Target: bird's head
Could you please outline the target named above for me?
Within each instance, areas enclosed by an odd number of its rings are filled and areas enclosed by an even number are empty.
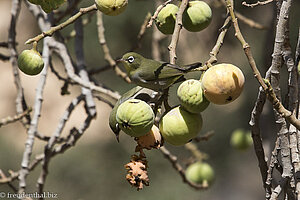
[[[141,64],[143,59],[144,59],[144,57],[134,52],[129,52],[125,54],[124,54],[122,58],[119,61],[123,63],[128,73],[139,68]]]

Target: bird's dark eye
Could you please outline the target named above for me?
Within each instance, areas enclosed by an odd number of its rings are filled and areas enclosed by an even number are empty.
[[[130,63],[133,63],[135,59],[133,56],[129,56],[131,57],[128,57],[127,61]]]

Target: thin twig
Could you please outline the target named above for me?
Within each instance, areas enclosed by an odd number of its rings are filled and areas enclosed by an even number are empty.
[[[275,0],[267,0],[265,1],[257,1],[257,2],[252,4],[248,4],[248,3],[244,1],[243,3],[242,1],[242,5],[253,8],[254,7],[260,5],[265,5],[270,3],[274,1]]]
[[[69,140],[65,143],[59,146],[55,147],[55,149],[53,151],[52,156],[63,153],[71,147],[75,145],[78,140],[83,134],[90,125],[90,124],[93,119],[93,117],[88,115],[84,122],[79,129],[75,128],[71,129],[69,136],[70,134]]]
[[[266,29],[266,27],[255,21],[247,17],[236,11],[235,12],[236,17],[244,23],[252,28],[259,29],[259,30]],[[227,7],[226,0],[219,0],[224,7]]]
[[[250,27],[253,28],[260,30],[267,29],[267,27],[253,20],[246,17],[245,16],[238,12],[236,12],[236,15],[238,19]]]
[[[191,142],[190,142],[186,144],[185,143],[184,147],[191,152],[194,158],[196,158],[197,161],[201,161],[207,159],[208,159],[208,155],[202,152],[198,149],[197,145]]]
[[[99,92],[108,98],[113,98],[111,99],[117,100],[121,97],[120,96],[117,92],[114,92],[110,90],[96,85],[91,82],[87,82],[83,80],[77,75],[75,73],[74,67],[66,46],[65,44],[57,41],[54,38],[50,37],[49,40],[49,45],[57,54],[61,59],[64,64],[66,70],[69,78],[73,81],[82,86],[90,89],[93,91]],[[36,18],[40,18],[42,20],[38,20],[40,29],[44,29],[47,28],[46,17],[44,16],[42,11],[37,6],[30,4],[25,1],[25,2],[29,9],[33,14]]]
[[[52,38],[51,37],[51,41],[50,45],[58,54],[63,62],[66,69],[68,75],[70,79],[82,86],[91,89],[92,91],[96,91],[105,95],[109,98],[112,98],[116,100],[119,99],[120,95],[117,93],[99,86],[97,86],[94,84],[90,82],[87,82],[83,80],[77,75],[75,73],[73,65],[66,47],[64,44],[56,41]]]
[[[104,53],[104,57],[105,59],[114,70],[116,74],[122,78],[127,82],[129,83],[131,82],[129,78],[126,73],[125,73],[117,66],[116,62],[112,57],[108,46],[106,42],[104,31],[105,31],[103,23],[102,15],[104,15],[100,12],[97,12],[97,18],[98,36],[99,42],[102,47]]]
[[[71,24],[80,17],[85,14],[89,12],[97,10],[97,8],[95,4],[92,4],[94,5],[85,8],[81,8],[78,13],[74,15],[64,22],[57,26],[53,27],[46,31],[46,30],[44,31],[39,35],[26,41],[25,44],[29,44],[35,42],[37,42],[42,39],[46,37],[51,36],[57,31],[62,29]]]
[[[216,57],[219,52],[219,51],[223,44],[224,39],[230,25],[231,21],[231,17],[229,15],[225,20],[223,26],[220,28],[221,32],[220,32],[217,40],[214,47],[213,48],[210,53],[210,58],[207,60],[205,65],[208,67],[217,62],[217,57]]]
[[[152,13],[148,12],[145,17],[144,21],[141,26],[140,29],[140,30],[137,36],[137,40],[135,44],[131,49],[130,51],[134,51],[139,48],[141,47],[141,41],[143,37],[144,36],[147,29],[147,24],[150,18],[151,18],[151,14]]]
[[[190,186],[194,188],[199,190],[200,189],[207,189],[207,186],[196,184],[193,183],[186,179],[185,172],[182,166],[178,163],[177,158],[177,157],[172,154],[171,153],[169,150],[164,147],[160,147],[160,150],[165,157],[170,161],[173,167],[180,175],[184,183],[186,183]]]
[[[185,9],[187,8],[189,0],[182,0],[181,4],[178,11],[176,15],[176,19],[174,31],[172,35],[172,37],[170,45],[168,46],[169,54],[169,59],[171,64],[175,64],[177,58],[176,53],[176,48],[179,38],[180,32],[182,28],[182,16]]]
[[[16,25],[20,10],[20,4],[21,4],[20,0],[13,0],[12,3],[11,14],[11,18],[9,31],[8,40],[8,47],[10,50],[10,61],[12,64],[14,78],[14,82],[17,90],[16,101],[15,99],[16,105],[16,110],[18,114],[22,113],[26,110],[28,109],[24,94],[24,90],[21,82],[17,61],[18,54],[16,48]],[[30,119],[31,120],[29,115],[27,115],[24,120],[20,120],[25,127],[30,123]]]
[[[6,182],[11,189],[15,192],[17,192],[18,191],[16,187],[13,185],[12,185],[11,181],[11,177],[8,178],[0,168],[0,184],[2,180],[3,181],[8,181]]]
[[[8,125],[7,124],[15,122],[21,119],[32,111],[32,109],[30,108],[28,109],[22,113],[16,115],[12,117],[9,116],[1,120],[0,121],[0,127],[4,125]]]
[[[62,12],[62,14],[57,17],[54,21],[57,22],[61,21],[63,18],[72,13],[73,13],[74,10],[77,6],[82,0],[75,0],[71,5],[70,3],[66,10]]]
[[[92,22],[93,17],[96,12],[91,12],[93,13],[88,13],[86,19],[85,17],[82,21],[83,26],[85,26]],[[68,35],[64,37],[64,42],[67,43],[68,41],[76,36],[76,31],[74,30],[72,30]]]
[[[204,141],[208,141],[214,134],[214,131],[210,131],[205,134],[204,135],[193,138],[193,141],[198,142]]]
[[[5,184],[10,183],[18,178],[18,177],[20,173],[20,171],[14,172],[10,170],[9,171],[10,176],[5,178],[4,177],[0,178],[0,184]],[[41,155],[37,155],[35,158],[30,164],[28,168],[28,171],[30,171],[34,170],[37,165],[43,160],[44,154],[39,154]]]
[[[152,26],[153,22],[157,17],[160,11],[168,4],[173,0],[167,0],[167,1],[162,4],[163,5],[158,6],[152,17],[150,19],[147,25],[147,28],[150,28]]]

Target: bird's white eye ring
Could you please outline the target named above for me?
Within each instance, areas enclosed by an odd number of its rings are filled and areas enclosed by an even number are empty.
[[[130,63],[133,63],[135,59],[133,58],[135,57],[132,56],[128,57],[127,61]]]

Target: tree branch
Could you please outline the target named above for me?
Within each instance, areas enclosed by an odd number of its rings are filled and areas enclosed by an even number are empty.
[[[262,77],[257,67],[251,51],[250,46],[245,40],[239,28],[238,22],[233,9],[231,2],[227,0],[227,7],[232,19],[236,34],[236,36],[242,45],[243,48],[246,56],[251,67],[255,78],[257,79],[259,83],[266,92],[268,94],[267,96],[269,100],[273,105],[273,106],[280,114],[282,116],[292,124],[299,130],[300,130],[300,120],[297,119],[295,115],[293,115],[290,111],[285,108],[277,97],[271,85],[266,82],[265,81]]]
[[[56,26],[51,28],[51,29],[49,28],[46,32],[46,30],[44,31],[39,35],[26,41],[25,44],[30,44],[34,42],[40,42],[38,41],[46,37],[51,36],[57,31],[62,29],[71,24],[80,17],[85,14],[89,12],[97,10],[97,8],[95,4],[93,5],[85,8],[81,8],[78,13],[74,15],[64,22],[59,25]]]
[[[242,1],[242,5],[253,8],[256,6],[261,5],[265,5],[270,3],[274,1],[275,0],[267,0],[265,1],[261,1],[263,2],[259,1],[255,2],[257,3],[249,4],[244,1],[243,3]]]
[[[179,38],[180,32],[182,28],[182,15],[184,11],[187,7],[189,0],[182,0],[181,4],[178,11],[176,15],[176,19],[174,31],[172,35],[172,37],[170,45],[168,46],[170,61],[171,64],[175,64],[176,58],[177,60],[176,52],[176,48]]]
[[[164,147],[160,147],[161,154],[162,153],[165,157],[166,159],[170,161],[173,167],[180,175],[184,183],[186,183],[190,186],[196,189],[206,189],[208,188],[203,185],[201,185],[195,184],[186,179],[185,172],[185,171],[182,166],[178,163],[177,158],[177,157],[172,154],[171,153],[169,150]]]

